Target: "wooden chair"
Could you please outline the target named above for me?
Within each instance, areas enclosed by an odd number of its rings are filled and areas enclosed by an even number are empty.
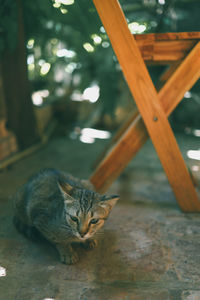
[[[182,157],[175,138],[167,118],[181,100],[186,92],[193,86],[200,76],[200,32],[169,33],[159,34],[152,34],[132,35],[129,30],[127,23],[122,10],[117,0],[93,0],[104,27],[108,35],[113,48],[120,64],[128,85],[138,108],[138,112],[134,113],[113,139],[113,144],[111,148],[107,150],[105,156],[91,177],[90,180],[99,192],[104,192],[119,175],[128,163],[143,145],[150,136],[171,186],[178,202],[183,211],[192,212],[200,211],[200,203],[190,175]],[[156,90],[148,72],[145,62],[150,63],[169,64],[168,70],[161,76],[160,81],[165,83],[158,92]]]

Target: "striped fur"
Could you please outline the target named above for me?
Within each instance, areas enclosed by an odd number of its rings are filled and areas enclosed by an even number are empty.
[[[93,248],[97,243],[91,239],[96,232],[102,227],[112,208],[118,199],[117,195],[109,196],[103,196],[95,192],[90,184],[86,181],[75,178],[71,175],[54,169],[44,169],[32,177],[17,193],[14,199],[14,216],[13,220],[15,225],[19,232],[24,233],[27,237],[35,239],[38,235],[44,237],[56,246],[60,255],[61,261],[67,264],[75,263],[78,259],[77,255],[72,248],[71,244],[74,242],[81,242],[85,244],[86,248]]]

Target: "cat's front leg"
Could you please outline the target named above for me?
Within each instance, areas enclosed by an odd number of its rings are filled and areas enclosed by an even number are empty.
[[[82,242],[82,246],[87,250],[91,250],[97,247],[97,240],[95,239],[87,239],[83,244]]]
[[[64,245],[60,244],[56,244],[56,247],[59,253],[60,257],[62,263],[67,264],[74,264],[78,262],[79,258],[77,254],[73,249],[71,245],[71,244]]]
[[[77,254],[73,249],[70,242],[62,242],[68,237],[66,230],[62,230],[60,226],[56,224],[51,222],[47,216],[40,216],[34,220],[34,225],[45,238],[53,244],[55,245],[60,255],[61,262],[65,263],[66,264],[75,264],[78,260],[79,259]]]

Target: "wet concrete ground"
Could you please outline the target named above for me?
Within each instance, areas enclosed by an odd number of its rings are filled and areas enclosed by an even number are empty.
[[[90,145],[62,138],[58,138],[53,140],[41,150],[0,173],[0,300],[41,300],[45,299],[66,300],[70,299],[91,300],[95,299],[100,300],[165,300],[169,299],[178,300],[200,300],[200,214],[183,214],[177,205],[170,187],[152,146],[149,141],[136,158],[132,161],[116,183],[111,187],[110,192],[119,193],[121,198],[99,236],[99,245],[96,249],[89,251],[78,248],[80,260],[76,265],[68,266],[60,263],[58,255],[55,249],[47,243],[35,243],[26,239],[17,232],[12,224],[12,206],[11,195],[34,173],[44,167],[54,167],[71,172],[72,174],[81,178],[88,178],[91,173],[91,166],[97,155],[104,146],[105,142],[99,141],[94,144]],[[199,138],[179,137],[179,141],[184,157],[189,149],[197,150],[199,146]],[[195,160],[188,163],[200,168],[200,163]]]

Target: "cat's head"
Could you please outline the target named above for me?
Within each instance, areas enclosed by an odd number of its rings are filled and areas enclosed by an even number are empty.
[[[85,240],[92,237],[103,225],[113,207],[116,203],[120,196],[114,195],[101,195],[93,191],[85,189],[78,188],[74,188],[67,183],[58,184],[64,198],[65,212],[65,217],[68,224],[71,228],[73,235],[74,235],[81,240]]]

